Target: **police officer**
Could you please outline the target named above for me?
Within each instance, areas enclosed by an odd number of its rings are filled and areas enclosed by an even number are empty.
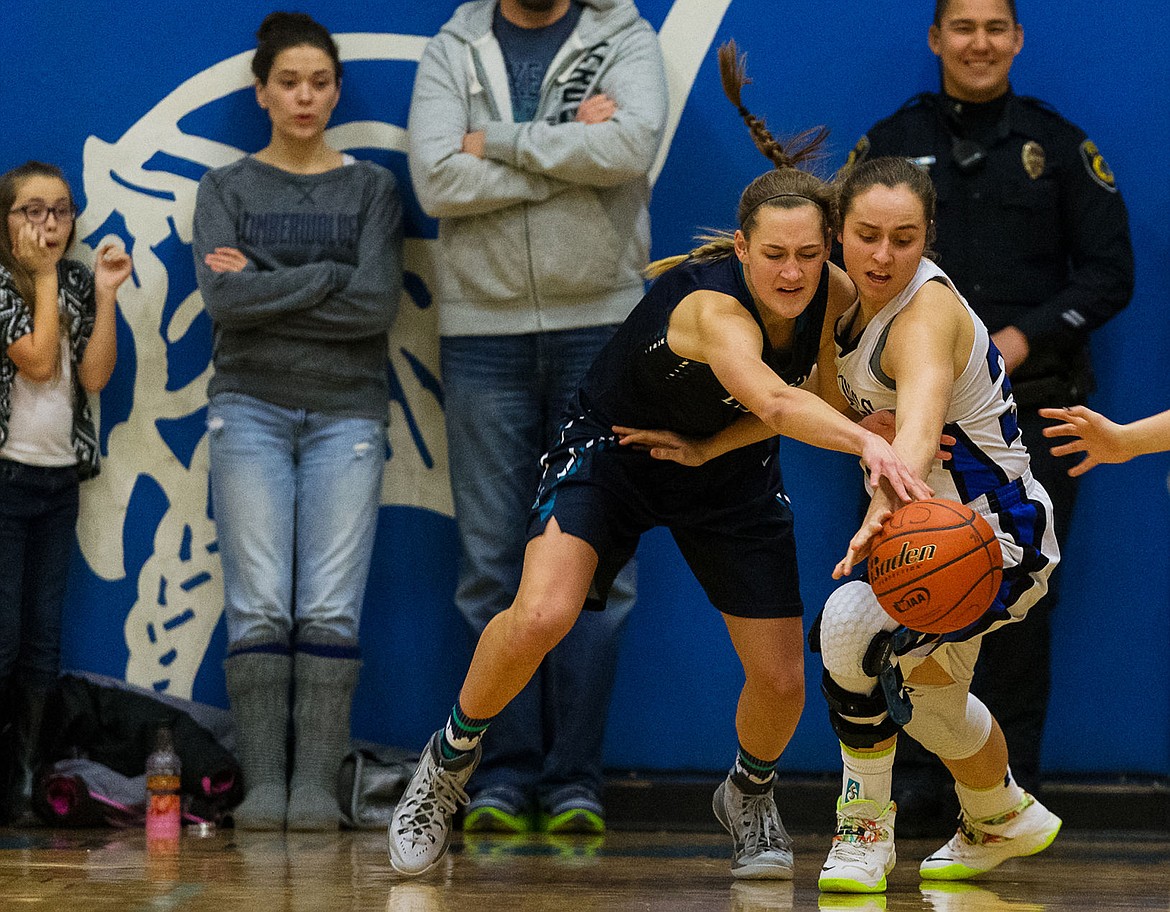
[[[1014,0],[938,0],[927,43],[940,60],[942,93],[921,93],[861,137],[849,161],[882,155],[904,155],[929,170],[938,192],[936,251],[941,265],[987,325],[1007,367],[1015,395],[1021,432],[1033,459],[1033,472],[1053,497],[1056,533],[1063,547],[1078,483],[1066,473],[1076,457],[1051,457],[1037,408],[1082,403],[1094,386],[1088,348],[1089,334],[1128,304],[1133,288],[1133,260],[1126,210],[1109,166],[1085,133],[1039,100],[1014,94],[1009,81],[1010,68],[1024,41]],[[1025,789],[1037,794],[1040,746],[1049,693],[1050,614],[1058,593],[1058,569],[1050,582],[1050,592],[1021,623],[1010,625],[983,645],[973,688],[1004,727],[1014,776]],[[945,787],[945,770],[909,739],[902,739],[894,778],[900,830],[904,835],[940,835],[952,828],[957,805]]]

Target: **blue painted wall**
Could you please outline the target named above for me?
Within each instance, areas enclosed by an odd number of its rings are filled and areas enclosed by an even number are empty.
[[[80,259],[105,236],[119,235],[136,256],[136,283],[122,292],[119,369],[100,401],[106,471],[86,488],[68,611],[64,662],[210,702],[225,703],[221,662],[224,645],[213,523],[208,515],[203,411],[210,354],[209,326],[194,286],[189,247],[195,184],[204,170],[264,145],[268,129],[251,96],[246,67],[255,28],[271,5],[243,0],[206,14],[190,4],[161,0],[145,14],[120,15],[93,0],[29,7],[0,36],[6,90],[0,98],[0,171],[34,157],[62,164],[82,204]],[[674,101],[681,114],[657,181],[652,209],[655,256],[685,251],[697,228],[731,226],[739,190],[766,166],[719,89],[712,47],[733,36],[749,54],[748,104],[782,134],[824,122],[833,130],[825,174],[839,166],[860,132],[938,78],[924,38],[933,3],[885,4],[879,15],[856,16],[857,4],[816,7],[763,0],[640,0],[640,9],[662,34],[671,68],[681,79]],[[1044,761],[1050,771],[1170,773],[1170,548],[1169,458],[1161,455],[1087,476],[1066,559],[1065,597],[1056,620],[1055,683]],[[455,557],[431,299],[434,225],[410,201],[408,294],[392,341],[395,390],[379,537],[362,626],[366,661],[355,709],[355,734],[387,742],[419,745],[450,706],[471,651],[452,601]],[[1170,406],[1170,328],[1163,290],[1170,285],[1170,194],[1164,161],[1170,130],[1170,32],[1160,3],[1135,0],[1108,10],[1086,0],[1044,5],[1024,1],[1020,11],[1027,41],[1014,71],[1016,91],[1043,97],[1086,129],[1109,159],[1130,209],[1139,272],[1132,306],[1093,338],[1101,383],[1093,405],[1124,421]],[[650,534],[641,548],[641,601],[625,637],[605,753],[613,767],[717,770],[727,766],[734,748],[733,715],[741,674],[723,628],[665,535]],[[347,72],[333,140],[393,168],[408,189],[402,132],[421,43],[447,19],[455,2],[359,4],[314,0],[300,4],[341,37]],[[783,465],[798,519],[803,590],[810,616],[832,587],[829,572],[850,533],[856,469],[849,459],[786,442]],[[808,709],[783,763],[790,770],[828,770],[838,762],[810,660]]]

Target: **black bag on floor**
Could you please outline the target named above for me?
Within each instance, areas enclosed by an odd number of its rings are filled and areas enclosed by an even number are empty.
[[[59,677],[47,703],[40,741],[41,766],[34,789],[33,804],[38,816],[53,825],[130,825],[143,820],[145,800],[144,766],[159,724],[170,726],[182,766],[180,790],[183,796],[184,815],[188,821],[218,821],[243,798],[241,770],[232,750],[201,722],[215,723],[226,712],[95,675],[66,674]]]

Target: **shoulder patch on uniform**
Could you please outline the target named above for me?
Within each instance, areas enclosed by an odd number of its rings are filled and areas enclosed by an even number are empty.
[[[864,160],[868,154],[870,147],[870,142],[867,135],[863,135],[858,141],[855,146],[848,155],[845,167],[847,169]]]
[[[1111,192],[1116,192],[1116,184],[1114,175],[1098,149],[1092,141],[1086,139],[1080,146],[1081,157],[1086,169],[1095,182]]]

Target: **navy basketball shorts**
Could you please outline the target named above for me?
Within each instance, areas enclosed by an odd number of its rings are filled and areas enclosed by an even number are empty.
[[[612,432],[582,418],[563,423],[552,448],[542,459],[543,474],[528,525],[528,541],[540,535],[554,516],[561,531],[586,541],[600,558],[593,585],[588,608],[600,608],[616,574],[634,554],[641,534],[654,526],[667,526],[686,561],[714,607],[727,615],[750,618],[800,617],[802,613],[792,513],[784,493],[773,441],[730,452],[698,468],[652,459],[647,453],[620,446]]]

